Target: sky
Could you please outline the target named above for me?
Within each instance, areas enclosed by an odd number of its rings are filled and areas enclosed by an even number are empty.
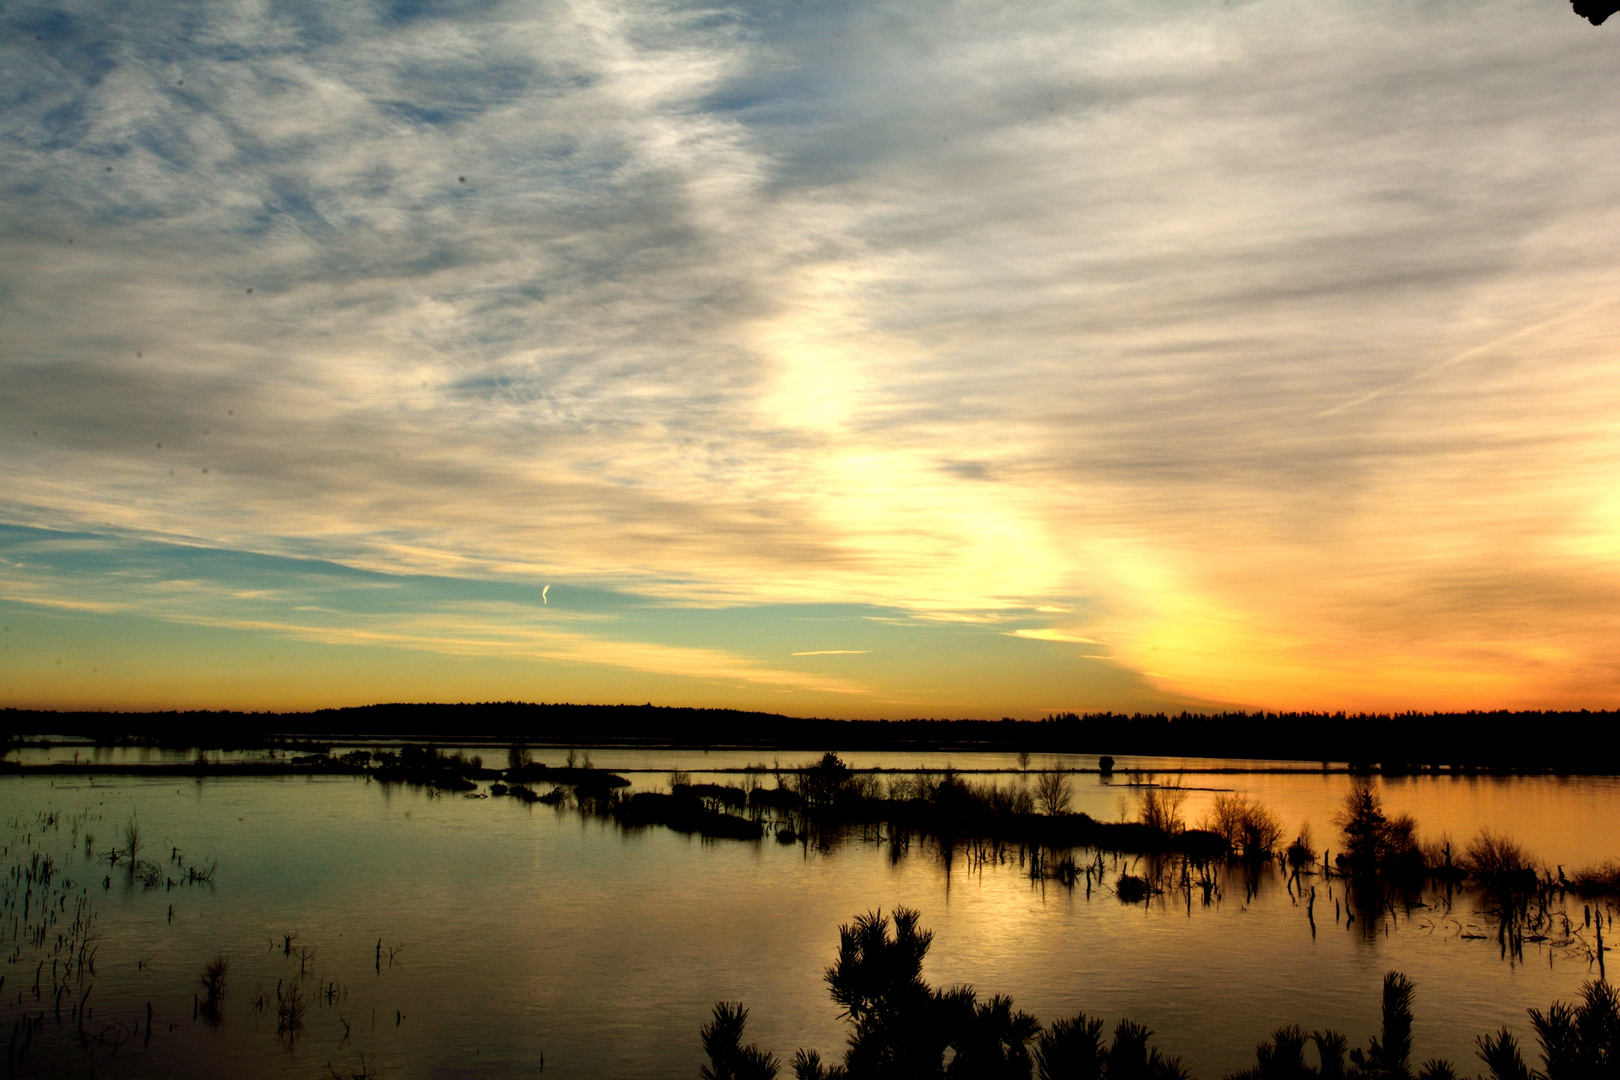
[[[235,3],[0,3],[0,706],[292,709],[386,701],[646,701],[843,717],[1038,716],[1070,710],[1614,708],[1620,699],[1620,79],[1620,26],[1593,27],[1557,0],[970,1]]]

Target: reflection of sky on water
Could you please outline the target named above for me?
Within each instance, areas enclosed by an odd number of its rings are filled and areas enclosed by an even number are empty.
[[[1419,984],[1417,1050],[1471,1066],[1472,1036],[1506,1022],[1523,1031],[1524,1008],[1574,994],[1587,968],[1531,948],[1522,964],[1503,962],[1493,942],[1460,940],[1424,929],[1429,913],[1406,914],[1386,938],[1336,926],[1324,886],[1317,903],[1318,938],[1277,878],[1264,879],[1253,903],[1233,876],[1218,907],[1121,907],[1112,897],[1032,884],[1016,863],[976,869],[959,856],[948,881],[925,843],[894,865],[878,845],[855,842],[822,854],[773,843],[707,843],[659,828],[624,833],[611,823],[506,800],[469,800],[345,779],[144,782],[14,778],[0,786],[5,821],[48,807],[96,810],[99,851],[133,809],[157,859],[177,844],[192,860],[220,859],[214,890],[92,888],[103,934],[96,993],[103,1019],[155,1002],[159,1032],[148,1051],[120,1051],[120,1075],[173,1075],[182,1060],[193,1075],[323,1075],[324,1062],[366,1049],[389,1075],[526,1075],[544,1049],[547,1076],[692,1076],[699,1055],[696,1033],[715,999],[743,999],[753,1010],[749,1036],[780,1052],[804,1045],[837,1052],[843,1036],[820,976],[834,951],[837,924],[867,909],[911,903],[938,934],[926,974],[938,985],[969,981],[985,993],[1003,992],[1046,1021],[1082,1008],[1109,1018],[1136,1017],[1205,1078],[1226,1073],[1251,1056],[1254,1043],[1280,1023],[1333,1024],[1361,1040],[1373,1033],[1382,971],[1406,970]],[[338,983],[347,996],[331,1008],[312,1006],[302,1047],[289,1059],[248,1001],[298,968],[268,942],[293,929],[315,953],[317,979]],[[1519,808],[1528,825],[1576,788],[1614,812],[1614,786],[1590,781],[1480,782]],[[215,1032],[189,1020],[194,976],[215,952],[232,957],[226,1023]],[[373,970],[377,940],[404,946],[394,967]],[[104,873],[79,858],[69,872],[98,886]],[[341,1014],[355,1027],[350,1043],[339,1048]],[[1519,833],[1534,848],[1549,838]]]
[[[1373,781],[1391,813],[1412,813],[1425,841],[1449,836],[1458,850],[1482,828],[1513,837],[1537,858],[1570,871],[1620,855],[1620,842],[1599,824],[1611,821],[1620,802],[1620,777],[1445,776],[1374,777]],[[1073,775],[1074,810],[1113,821],[1135,800],[1128,770],[1156,770],[1159,782],[1179,782],[1188,794],[1184,814],[1195,825],[1219,792],[1239,792],[1259,801],[1275,812],[1290,837],[1309,824],[1316,847],[1335,849],[1338,838],[1331,821],[1352,781],[1342,773],[1322,774],[1307,763],[1117,755],[1116,775],[1107,780],[1095,774],[1097,756],[1035,754],[1030,757],[1030,769],[1068,768],[1088,771]],[[720,783],[740,783],[741,777],[725,772],[755,766],[786,770],[815,761],[817,752],[793,750],[683,750],[592,748],[593,765],[623,772],[636,790],[667,788],[669,770],[682,769]],[[852,751],[840,751],[841,759],[856,768],[963,770],[977,783],[1021,784],[1018,754],[950,751]],[[192,760],[195,752],[147,747],[93,747],[58,744],[14,750],[14,759],[32,763],[89,759],[110,764]],[[480,755],[487,766],[503,767],[507,755],[505,746],[471,745],[461,748],[467,756]],[[262,759],[265,751],[207,751],[208,760]],[[565,750],[537,749],[536,761],[562,764]],[[758,781],[774,787],[775,777],[768,771]],[[1245,767],[1287,771],[1244,773]]]

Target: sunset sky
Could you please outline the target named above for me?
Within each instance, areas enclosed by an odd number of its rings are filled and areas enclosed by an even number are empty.
[[[1620,707],[1620,23],[1594,28],[1558,0],[971,2],[220,2],[149,5],[2,0],[0,31],[0,706],[297,708],[403,700],[649,701],[838,716],[1035,716],[1072,709]]]

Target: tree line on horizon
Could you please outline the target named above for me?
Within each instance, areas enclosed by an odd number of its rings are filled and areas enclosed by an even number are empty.
[[[1620,711],[1520,711],[1362,714],[1314,712],[1053,713],[1037,721],[964,719],[845,720],[729,710],[640,705],[494,702],[446,704],[387,704],[297,713],[180,712],[64,712],[0,709],[0,730],[170,744],[256,746],[288,738],[333,739],[347,737],[461,741],[525,739],[533,745],[654,745],[671,747],[824,750],[994,750],[1027,753],[1112,754],[1339,762],[1392,774],[1442,767],[1590,772],[1620,771]]]

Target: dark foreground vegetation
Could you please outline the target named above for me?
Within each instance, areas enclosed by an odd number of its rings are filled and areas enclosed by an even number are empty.
[[[929,1077],[980,1080],[1188,1080],[1188,1070],[1150,1044],[1154,1032],[1128,1019],[1119,1020],[1105,1039],[1105,1020],[1081,1013],[1045,1026],[1001,994],[982,1001],[971,986],[934,989],[921,976],[933,932],[919,929],[917,911],[898,907],[890,918],[877,911],[840,927],[838,955],[824,976],[849,1033],[841,1063],[824,1060],[819,1050],[799,1048],[789,1063],[795,1080],[924,1080]],[[1413,1062],[1414,984],[1403,975],[1392,971],[1383,978],[1382,1030],[1362,1050],[1337,1031],[1283,1027],[1257,1046],[1255,1065],[1232,1075],[1231,1080],[1458,1080],[1457,1065],[1438,1059]],[[1620,1076],[1620,997],[1606,981],[1587,982],[1578,1003],[1555,1003],[1545,1012],[1530,1010],[1543,1068],[1531,1070],[1515,1037],[1507,1030],[1477,1037],[1477,1055],[1493,1080],[1598,1080]],[[741,1003],[720,1002],[699,1035],[709,1063],[700,1070],[704,1080],[773,1080],[783,1068],[775,1054],[743,1042],[748,1011]]]
[[[501,702],[472,704],[392,704],[299,713],[174,712],[136,713],[0,710],[0,731],[39,735],[72,735],[101,741],[191,747],[251,748],[285,741],[406,740],[500,745],[518,737],[535,746],[624,746],[801,750],[994,750],[1007,752],[1158,755],[1346,763],[1358,770],[1400,774],[1428,770],[1556,771],[1577,774],[1612,774],[1620,770],[1620,712],[1505,712],[1372,714],[1312,713],[1053,714],[1040,721],[931,719],[848,721],[715,709]]]

